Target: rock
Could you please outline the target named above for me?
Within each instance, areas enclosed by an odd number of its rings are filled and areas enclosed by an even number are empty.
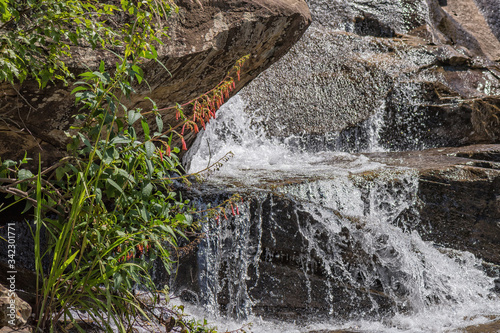
[[[470,252],[485,261],[500,266],[500,145],[474,145],[457,148],[442,148],[419,151],[392,153],[377,153],[365,154],[370,160],[380,162],[390,166],[411,168],[418,173],[418,210],[414,213],[418,215],[417,223],[406,225],[412,229],[417,230],[424,240],[431,241],[441,246]]]
[[[4,326],[15,327],[20,327],[26,324],[28,319],[31,314],[31,306],[18,297],[15,292],[12,292],[8,289],[2,285],[0,285],[0,327]],[[15,289],[15,283],[14,286]]]
[[[29,333],[32,331],[28,328],[16,329],[11,328],[6,326],[1,329],[0,328],[0,333]]]
[[[413,150],[437,147],[499,142],[498,131],[498,117],[500,101],[500,44],[498,33],[500,22],[493,12],[497,5],[492,1],[480,1],[478,6],[474,0],[446,1],[384,1],[372,6],[361,0],[342,1],[308,0],[314,22],[302,38],[285,57],[263,73],[240,93],[247,103],[246,111],[266,119],[265,126],[269,135],[283,139],[294,136],[298,146],[309,151],[329,150],[364,151],[369,149],[369,132],[375,131],[381,148],[392,150]]]
[[[363,317],[372,316],[378,318],[393,312],[398,306],[385,290],[386,282],[402,273],[397,270],[391,272],[381,267],[376,255],[372,256],[363,249],[359,233],[346,228],[332,236],[321,221],[322,216],[315,215],[300,203],[277,195],[270,194],[253,199],[248,207],[240,206],[240,212],[249,213],[242,219],[230,218],[221,225],[221,229],[208,232],[207,239],[203,241],[197,258],[182,261],[172,285],[172,290],[181,295],[197,295],[191,298],[192,302],[216,307],[222,314],[242,319],[250,313],[267,318],[279,318],[285,320],[305,319],[312,315],[327,315],[337,318]],[[221,246],[218,259],[205,254]],[[362,273],[367,266],[370,271],[369,278]],[[404,298],[405,291],[402,287],[397,293]],[[341,267],[344,260],[350,263],[350,267]],[[213,275],[218,277],[217,283],[209,277]],[[207,286],[214,289],[206,290]]]
[[[462,330],[466,333],[498,333],[500,330],[500,319],[496,318],[492,322],[484,324],[474,325],[469,326]]]
[[[282,56],[301,36],[312,20],[306,3],[302,0],[273,0],[215,1],[203,2],[184,0],[178,2],[180,10],[178,15],[174,15],[165,23],[170,26],[169,33],[171,37],[159,51],[159,59],[169,70],[172,75],[168,75],[158,63],[152,61],[144,66],[145,75],[151,89],[144,87],[126,103],[129,107],[142,107],[146,110],[152,106],[144,99],[145,95],[156,101],[159,108],[186,102],[208,91],[220,82],[238,59],[247,54],[252,55],[242,70],[241,81],[237,83],[235,93]],[[37,156],[39,151],[43,150],[43,158],[48,165],[59,158],[60,150],[64,152],[66,140],[64,133],[73,122],[72,116],[77,110],[70,92],[73,88],[57,84],[40,91],[35,81],[27,81],[20,87],[1,83],[0,112],[6,131],[2,131],[2,142],[11,144],[3,144],[0,150],[1,157],[19,159],[27,148],[29,156]],[[101,59],[106,60],[108,66],[114,67],[113,58],[99,52],[86,49],[75,49],[75,56],[69,65],[77,73],[87,66],[96,67]],[[175,112],[168,112],[163,116],[166,126],[175,124]],[[189,144],[194,138],[194,134],[187,138]]]
[[[483,0],[479,1],[463,0],[449,1],[440,7],[446,15],[437,15],[441,21],[435,21],[435,26],[454,43],[462,45],[470,49],[474,49],[478,53],[482,52],[491,59],[498,61],[500,60],[500,17],[498,13],[500,6],[497,1],[489,1]],[[452,25],[447,22],[454,22]],[[459,25],[463,29],[457,28]],[[471,45],[471,40],[475,45]]]
[[[27,268],[22,268],[21,263],[25,260],[20,260],[16,264],[16,293],[18,297],[29,304],[32,308],[36,306],[36,275],[34,272],[34,268],[26,269]],[[0,258],[0,281],[7,281],[9,268],[7,264],[8,257],[2,255]],[[30,253],[25,252],[22,256],[18,254],[18,258],[24,257],[26,258],[33,257],[33,251]],[[23,245],[18,247],[16,243],[16,249],[22,249]],[[9,253],[6,250],[5,253]]]
[[[423,239],[432,241],[439,245],[464,251],[469,251],[487,262],[500,266],[500,212],[498,208],[500,204],[500,146],[473,146],[454,150],[448,149],[446,153],[459,157],[463,161],[449,165],[444,165],[437,167],[420,169],[419,197],[423,204],[420,210],[420,222],[415,228],[421,235]],[[443,156],[439,159],[443,161],[447,158]]]
[[[307,333],[359,333],[359,331],[351,330],[316,330],[312,331],[308,331]]]

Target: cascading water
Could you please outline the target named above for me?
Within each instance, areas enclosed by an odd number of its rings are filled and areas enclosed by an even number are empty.
[[[212,200],[216,203],[230,192],[242,193],[247,199],[238,206],[240,214],[219,223],[214,220],[205,225],[207,237],[200,245],[198,256],[197,298],[210,315],[222,319],[233,318],[233,323],[223,322],[230,327],[237,327],[238,319],[255,322],[254,332],[306,332],[345,329],[363,332],[453,332],[466,326],[488,322],[500,315],[500,297],[493,291],[494,281],[481,270],[481,262],[469,253],[434,247],[431,243],[425,242],[411,229],[419,220],[417,207],[418,175],[411,169],[395,168],[371,161],[364,155],[330,151],[309,152],[298,148],[295,137],[275,139],[264,131],[265,119],[253,118],[244,112],[245,101],[237,95],[221,109],[217,117],[197,139],[187,158],[190,172],[202,170],[231,151],[235,155],[209,178],[204,201]],[[379,118],[367,120],[363,135],[371,137],[371,148],[378,151],[377,134]],[[342,146],[341,138],[337,138],[337,148]],[[285,320],[279,323],[268,318]],[[222,185],[223,193],[216,192]]]

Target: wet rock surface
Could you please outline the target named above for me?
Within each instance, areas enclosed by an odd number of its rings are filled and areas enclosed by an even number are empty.
[[[469,333],[495,333],[500,331],[500,320],[497,319],[493,321],[493,322],[485,324],[473,325],[469,326],[464,329],[464,332]]]
[[[370,160],[382,163],[388,168],[397,167],[405,167],[416,171],[418,175],[418,187],[416,211],[411,214],[418,214],[417,223],[411,223],[405,226],[418,231],[422,238],[442,246],[470,252],[482,259],[496,265],[500,265],[500,145],[492,145],[477,145],[454,148],[450,147],[419,151],[384,153],[369,153],[365,154]],[[367,182],[372,180],[377,171],[370,171],[363,174]]]
[[[300,37],[310,23],[310,14],[305,2],[301,0],[255,0],[233,1],[196,1],[184,0],[178,2],[180,11],[166,22],[171,37],[159,50],[159,60],[170,70],[171,76],[155,61],[144,66],[145,77],[150,87],[141,87],[131,101],[123,101],[129,107],[151,108],[151,104],[144,99],[145,95],[155,100],[159,108],[186,102],[213,88],[223,79],[229,69],[243,56],[251,53],[234,92],[239,90],[284,54]],[[41,150],[45,164],[49,165],[60,158],[61,151],[65,152],[66,138],[64,132],[73,122],[72,115],[78,110],[70,93],[73,86],[65,87],[59,84],[40,91],[36,82],[26,81],[22,87],[1,83],[0,112],[2,123],[0,130],[0,157],[20,159],[26,149],[29,155],[36,158]],[[114,68],[114,58],[101,52],[81,48],[75,50],[69,65],[77,74],[88,67],[96,68],[102,58],[110,68]],[[175,116],[174,112],[163,115],[166,124],[174,125]],[[189,143],[194,139],[194,135],[186,139]]]
[[[313,214],[296,201],[270,194],[258,199],[252,200],[246,212],[251,212],[246,222],[230,217],[219,230],[213,232],[223,234],[219,240],[215,240],[216,235],[209,232],[197,257],[183,258],[172,286],[184,301],[207,305],[213,297],[217,299],[217,311],[230,317],[243,318],[250,313],[267,318],[277,318],[285,320],[305,319],[309,316],[331,315],[340,318],[355,318],[362,316],[380,317],[391,313],[399,306],[391,297],[396,293],[405,294],[404,287],[397,290],[386,290],[387,281],[403,273],[382,268],[377,255],[373,256],[362,249],[362,232],[345,228],[332,238],[322,224],[320,217]],[[218,276],[218,286],[208,285],[214,289],[207,293],[206,274]],[[204,257],[204,251],[218,247],[219,256],[214,263],[214,258]],[[374,279],[363,276],[367,266]],[[350,267],[342,267],[340,262],[349,261]],[[380,255],[384,256],[382,248]]]
[[[376,4],[364,0],[340,1],[308,0],[314,21],[304,36],[283,59],[274,65],[242,91],[241,95],[248,101],[247,112],[263,116],[269,136],[285,138],[296,135],[297,146],[309,150],[335,149],[345,151],[366,151],[371,138],[358,136],[375,117],[383,120],[377,129],[381,147],[392,150],[411,150],[437,147],[499,142],[500,66],[500,42],[498,38],[499,22],[495,13],[496,2],[467,0],[453,1],[422,0],[416,1],[383,1]],[[341,131],[342,145],[338,144],[337,131]]]

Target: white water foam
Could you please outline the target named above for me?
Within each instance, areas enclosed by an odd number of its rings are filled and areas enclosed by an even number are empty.
[[[380,163],[373,162],[362,155],[354,155],[342,152],[323,151],[314,153],[300,150],[276,139],[268,137],[263,127],[263,119],[252,119],[245,111],[245,101],[237,95],[229,100],[218,112],[216,121],[212,120],[205,131],[200,132],[190,151],[186,154],[185,161],[189,161],[187,167],[189,173],[194,173],[204,169],[208,166],[224,157],[227,153],[231,152],[235,155],[224,164],[215,176],[225,176],[238,178],[250,185],[257,183],[262,179],[253,178],[252,170],[257,171],[268,179],[279,179],[283,177],[310,176],[326,172],[340,174],[357,173],[382,167]],[[377,134],[377,125],[380,120],[376,119],[370,126],[374,139]]]

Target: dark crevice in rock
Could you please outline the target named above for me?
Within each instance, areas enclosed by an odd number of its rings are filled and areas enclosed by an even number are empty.
[[[354,18],[354,28],[353,32],[359,35],[364,36],[386,37],[389,38],[395,36],[395,31],[391,27],[377,19],[375,16],[368,13],[362,13],[365,15],[359,16]]]

